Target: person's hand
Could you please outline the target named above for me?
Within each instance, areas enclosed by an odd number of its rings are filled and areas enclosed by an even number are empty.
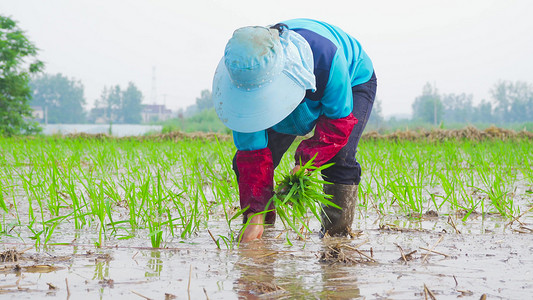
[[[290,172],[291,175],[293,175],[301,169],[301,166],[299,165],[295,165],[295,166]]]
[[[290,172],[291,175],[293,175],[301,169],[301,166],[299,165],[295,165],[295,166]],[[309,169],[305,169],[305,172],[304,172],[307,176],[311,171]]]
[[[263,215],[257,215],[253,216],[253,214],[250,214],[246,217],[250,220],[248,226],[247,226],[242,234],[241,242],[247,242],[255,240],[261,238],[264,231],[264,224]]]

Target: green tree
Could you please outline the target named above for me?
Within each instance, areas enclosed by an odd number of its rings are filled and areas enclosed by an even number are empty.
[[[104,87],[99,99],[95,100],[95,107],[90,111],[89,118],[90,121],[93,122],[116,123],[118,120],[118,115],[121,102],[121,90],[119,85],[109,87]]]
[[[212,95],[210,90],[206,89],[201,91],[201,93],[200,97],[197,97],[196,100],[195,104],[188,107],[187,108],[185,114],[188,117],[192,116],[205,110],[207,110],[214,107],[214,105],[212,101]]]
[[[209,109],[215,106],[213,104],[211,91],[207,89],[201,91],[201,96],[196,98],[196,107],[197,105],[199,111],[201,111]]]
[[[141,123],[142,119],[142,114],[141,116],[142,108],[142,94],[140,90],[136,87],[134,83],[129,82],[128,86],[126,90],[122,92],[121,106],[119,112],[119,118],[123,123],[130,124],[137,124]]]
[[[32,80],[30,84],[33,92],[33,96],[32,105],[41,107],[46,110],[48,123],[66,123],[68,124],[85,122],[85,112],[83,106],[85,103],[84,92],[84,88],[80,81],[72,80],[60,74],[53,75],[45,74]]]
[[[472,122],[474,109],[472,102],[473,98],[472,94],[467,94],[463,93],[461,94],[447,94],[443,96],[443,100],[442,102],[444,110],[443,113],[443,117],[444,121],[452,123],[463,123]]]
[[[491,90],[491,94],[496,104],[494,111],[495,117],[500,121],[505,123],[530,122],[533,120],[533,85],[528,83],[519,81],[515,82],[503,81],[498,81]]]
[[[422,95],[416,98],[412,106],[413,110],[413,120],[420,121],[430,123],[436,125],[442,121],[443,109],[443,105],[441,101],[440,96],[436,88],[431,85],[430,83],[426,83],[423,89]]]
[[[120,108],[121,102],[121,93],[122,95],[121,89],[119,85],[115,85],[117,86],[112,87],[109,89],[105,99],[104,100],[106,111],[106,115],[107,119],[113,122],[117,122],[118,120],[118,112]]]
[[[492,105],[491,103],[484,100],[482,100],[478,105],[473,108],[472,121],[472,122],[477,123],[494,123],[494,119],[492,109]]]
[[[31,97],[31,90],[29,86],[30,74],[39,73],[45,64],[36,59],[37,49],[32,42],[29,41],[25,34],[11,18],[0,15],[0,135],[4,135],[9,136],[22,133],[28,134],[40,131],[40,126],[32,119],[32,111],[29,105]]]
[[[142,107],[141,103],[143,95],[131,81],[126,90],[122,90],[119,85],[104,88],[100,97],[95,103],[95,107],[90,111],[89,118],[89,122],[120,123],[139,124],[142,120]]]

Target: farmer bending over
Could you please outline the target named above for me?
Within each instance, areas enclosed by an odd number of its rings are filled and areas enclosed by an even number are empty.
[[[273,174],[282,157],[296,137],[306,135],[314,129],[314,135],[300,143],[296,151],[294,172],[316,155],[314,165],[319,166],[329,162],[335,164],[322,171],[323,178],[332,184],[324,185],[324,192],[332,196],[332,201],[343,209],[326,207],[322,220],[321,234],[344,235],[350,232],[354,215],[358,185],[360,181],[361,168],[355,157],[358,143],[372,109],[376,91],[376,79],[371,61],[357,40],[337,27],[323,22],[307,19],[294,19],[277,24],[269,28],[257,26],[237,29],[226,45],[224,56],[217,67],[213,84],[213,99],[215,108],[221,121],[233,131],[234,142],[238,150],[232,163],[238,180],[241,208],[247,208],[244,218],[252,217],[242,236],[244,242],[261,238],[265,224],[274,224],[276,212],[272,211],[265,214],[253,215],[274,208],[266,207],[273,194]]]

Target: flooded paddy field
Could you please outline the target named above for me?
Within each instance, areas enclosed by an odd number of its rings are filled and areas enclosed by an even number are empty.
[[[239,244],[238,234],[242,226],[239,214],[237,186],[230,166],[234,150],[231,141],[210,138],[169,140],[78,138],[0,139],[0,210],[1,214],[0,297],[7,299],[63,298],[172,299],[450,299],[527,299],[533,292],[533,162],[532,141],[527,138],[504,139],[423,141],[368,139],[360,143],[359,158],[364,168],[352,238],[318,238],[319,222],[311,218],[305,240],[279,222],[267,230],[262,240]],[[275,172],[277,180],[290,169],[292,159],[289,155]]]

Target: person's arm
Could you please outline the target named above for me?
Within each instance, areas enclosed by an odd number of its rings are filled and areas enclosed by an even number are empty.
[[[236,156],[236,166],[238,174],[238,179],[240,202],[241,208],[248,208],[245,214],[256,213],[264,211],[269,201],[273,194],[273,183],[274,169],[271,151],[267,147],[267,137],[266,130],[254,133],[244,133],[234,132],[233,135],[235,144],[238,150]]]
[[[274,170],[271,152],[267,147],[263,149],[250,151],[238,151],[236,157],[236,163],[239,174],[238,183],[241,209],[248,208],[246,214],[261,212],[265,210],[268,203],[273,194],[273,180]]]
[[[301,142],[296,151],[295,155],[296,165],[304,164],[316,155],[313,165],[317,166],[321,166],[332,158],[345,146],[352,131],[358,120],[352,115],[353,99],[351,87],[351,79],[348,73],[348,67],[344,56],[337,54],[333,60],[327,84],[322,99],[321,99],[323,114],[318,120],[315,129],[314,135],[310,138]]]
[[[316,125],[314,135],[310,138],[301,142],[296,151],[295,158],[296,165],[303,165],[316,155],[316,157],[313,162],[313,165],[320,166],[324,164],[334,157],[346,144],[355,124],[357,124],[357,119],[350,113],[347,117],[338,119],[330,119],[324,116],[320,117]]]

